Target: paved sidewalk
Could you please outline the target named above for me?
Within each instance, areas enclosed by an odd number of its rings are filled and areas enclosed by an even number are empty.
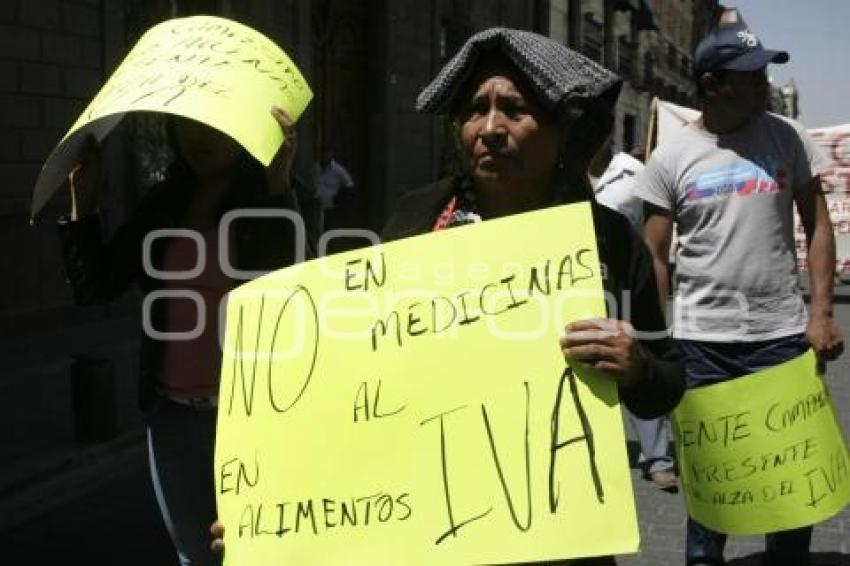
[[[130,426],[119,439],[79,452],[68,465],[54,467],[54,473],[27,484],[19,481],[14,489],[0,490],[0,564],[11,566],[82,564],[89,566],[175,566],[177,562],[159,516],[150,485],[141,426]],[[684,564],[685,514],[681,494],[662,493],[642,478],[635,468],[632,472],[641,530],[641,553],[618,558],[620,566],[679,566]],[[816,528],[812,546],[815,553],[814,566],[850,566],[850,508]],[[828,368],[831,391],[846,431],[850,432],[850,354],[846,354]],[[725,553],[733,566],[757,566],[764,543],[762,537],[731,537]],[[837,310],[842,328],[850,336],[850,305],[839,305]],[[6,458],[6,466],[12,466],[13,476],[20,479],[21,469],[15,470],[14,458]],[[16,426],[17,434],[26,435],[26,430]]]
[[[17,498],[31,517],[18,526],[0,533],[0,564],[11,566],[58,566],[68,564],[91,566],[177,566],[178,562],[161,520],[151,485],[142,436],[136,435],[128,439],[128,443],[70,471],[41,486],[37,494],[23,494]]]

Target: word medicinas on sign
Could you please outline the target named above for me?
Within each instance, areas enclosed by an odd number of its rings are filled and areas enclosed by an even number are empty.
[[[560,291],[581,281],[592,278],[595,274],[589,263],[591,250],[583,249],[574,254],[565,254],[557,263],[557,273],[552,272],[553,261],[547,258],[542,267],[533,266],[523,279],[518,280],[518,275],[514,273],[470,291],[464,291],[451,297],[435,296],[428,301],[411,302],[404,310],[393,310],[386,318],[375,321],[371,330],[371,347],[374,352],[379,350],[380,339],[393,336],[397,346],[402,347],[406,338],[445,332],[455,325],[462,326],[476,323],[486,317],[495,317],[527,304],[536,293],[545,296],[551,295],[553,289]],[[519,296],[518,285],[522,285],[524,296]]]

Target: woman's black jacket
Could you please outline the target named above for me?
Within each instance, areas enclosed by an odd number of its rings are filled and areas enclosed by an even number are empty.
[[[620,396],[630,410],[640,418],[653,418],[668,413],[677,405],[685,389],[683,370],[678,360],[678,353],[673,342],[665,331],[666,325],[659,302],[651,256],[648,249],[623,216],[616,212],[591,201],[601,263],[607,267],[603,281],[605,290],[616,299],[618,311],[625,305],[623,298],[627,297],[630,312],[608,312],[608,317],[628,320],[637,331],[652,332],[657,338],[651,339],[639,338],[649,358],[649,370],[644,380],[633,386],[620,389]],[[401,198],[384,229],[383,238],[387,241],[430,232],[436,219],[452,195],[454,184],[453,179],[445,179],[408,193]]]
[[[163,288],[163,281],[150,276],[143,268],[143,239],[153,230],[178,227],[195,189],[183,176],[176,176],[150,188],[125,224],[119,228],[108,242],[103,241],[100,221],[97,215],[71,222],[65,217],[58,220],[59,232],[66,272],[76,303],[82,305],[105,303],[116,299],[136,281],[144,294]],[[278,219],[245,218],[233,222],[232,230],[235,252],[229,261],[239,270],[270,271],[292,264],[296,257],[294,229],[290,222]],[[139,405],[144,410],[150,409],[155,398],[155,388],[163,358],[163,342],[143,333],[140,354]],[[276,198],[264,194],[257,188],[234,185],[222,207],[221,213],[240,208],[257,208],[276,209],[287,208],[284,197]],[[151,325],[160,332],[167,329],[165,300],[155,300],[151,306]],[[152,266],[161,270],[166,247],[170,244],[168,238],[157,238],[151,249]]]

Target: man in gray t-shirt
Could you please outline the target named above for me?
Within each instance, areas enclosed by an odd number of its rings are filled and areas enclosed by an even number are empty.
[[[718,134],[708,131],[703,123],[690,124],[672,141],[659,147],[638,183],[638,196],[655,208],[651,226],[657,228],[661,216],[674,219],[678,226],[679,242],[677,253],[674,336],[681,339],[717,342],[748,342],[768,340],[805,332],[807,319],[804,305],[798,289],[793,232],[793,206],[796,190],[811,190],[824,166],[824,160],[800,124],[765,112],[730,133]]]
[[[844,342],[832,314],[832,286],[835,263],[834,237],[819,176],[824,161],[800,124],[766,112],[769,89],[766,73],[767,63],[785,63],[790,58],[786,52],[765,50],[735,9],[725,10],[716,28],[698,44],[694,57],[695,78],[702,103],[702,117],[653,153],[643,173],[636,180],[638,196],[645,201],[644,237],[652,253],[662,305],[668,294],[668,257],[674,222],[679,240],[673,326],[682,353],[688,387],[698,387],[736,378],[786,361],[813,347],[821,363],[839,356]],[[766,564],[808,564],[812,527],[767,534]],[[686,554],[688,564],[722,564],[725,537],[688,518]],[[796,203],[806,233],[812,301],[807,315],[798,287],[793,232],[793,207]]]

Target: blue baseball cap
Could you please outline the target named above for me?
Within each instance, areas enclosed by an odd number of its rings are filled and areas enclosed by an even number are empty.
[[[756,35],[749,29],[736,8],[729,8],[724,11],[717,25],[696,47],[693,67],[696,74],[723,69],[737,71],[755,71],[765,67],[769,63],[787,63],[790,58],[788,52],[765,49]]]

